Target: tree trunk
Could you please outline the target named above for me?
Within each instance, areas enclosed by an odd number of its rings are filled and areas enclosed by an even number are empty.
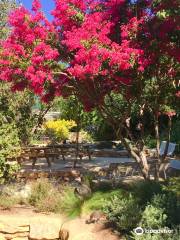
[[[79,153],[79,137],[81,126],[81,121],[80,110],[80,106],[77,98],[76,97],[75,101],[77,105],[77,109],[78,109],[76,122],[77,124],[76,140],[76,154],[75,159],[73,164],[73,168],[76,168],[76,165],[78,161]]]
[[[76,154],[75,159],[73,164],[73,168],[76,168],[76,165],[78,161],[79,151],[79,126],[77,127],[76,138]]]
[[[139,166],[141,172],[144,179],[150,179],[150,175],[149,172],[150,168],[148,163],[146,155],[144,151],[143,146],[139,149],[134,150],[132,146],[126,141],[125,137],[123,137],[122,133],[123,123],[112,118],[112,116],[107,115],[107,118],[103,111],[104,109],[99,108],[101,115],[113,128],[115,130],[117,138],[119,138],[126,149],[131,157],[136,161]],[[135,142],[134,141],[133,141],[135,146],[136,144]],[[131,135],[130,129],[129,132]]]
[[[143,150],[141,151],[135,151],[131,145],[127,142],[125,138],[122,137],[124,136],[120,136],[120,138],[123,144],[130,155],[131,156],[132,156],[139,165],[140,170],[144,179],[149,179],[150,177],[149,171],[150,169],[147,159],[146,155]]]
[[[35,134],[37,132],[38,128],[40,128],[42,126],[44,119],[45,116],[47,112],[51,109],[52,105],[48,105],[46,109],[45,110],[41,110],[39,113],[36,124],[33,128],[31,132],[31,135]]]
[[[154,123],[155,128],[156,144],[157,157],[158,159],[157,164],[155,168],[155,180],[157,180],[158,182],[159,178],[159,167],[161,162],[160,155],[160,142],[159,127],[159,123],[158,116],[155,112],[154,116],[156,117],[154,117],[155,125]]]
[[[159,167],[159,174],[164,178],[165,178],[164,174],[164,170],[166,166],[167,162],[166,163],[166,159],[168,151],[168,150],[170,139],[172,124],[172,118],[168,116],[168,129],[167,136],[167,140],[165,148],[164,153],[161,158],[161,163]]]

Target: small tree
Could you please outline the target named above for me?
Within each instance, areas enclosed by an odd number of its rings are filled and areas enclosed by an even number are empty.
[[[146,111],[152,111],[154,118],[158,152],[159,148],[158,114],[166,106],[171,107],[175,96],[179,97],[178,85],[179,81],[177,74],[179,58],[178,52],[179,48],[178,31],[178,10],[179,2],[176,0],[171,4],[166,0],[143,1],[139,0],[135,1],[122,0],[114,1],[109,0],[105,1],[63,0],[56,1],[55,8],[53,12],[54,20],[51,24],[42,14],[39,0],[34,0],[31,13],[22,6],[12,13],[9,20],[12,30],[10,36],[2,44],[3,49],[0,54],[2,61],[0,79],[13,83],[13,89],[18,90],[28,88],[40,96],[43,101],[48,102],[56,95],[62,95],[66,97],[73,94],[83,103],[85,110],[89,111],[96,107],[103,117],[112,125],[120,139],[132,157],[138,162],[143,176],[148,180],[150,167],[145,153],[143,116]],[[137,141],[132,134],[129,122],[134,105],[138,110],[140,136]],[[124,132],[133,140],[133,147],[127,142]],[[160,163],[164,161],[163,159],[158,158]],[[62,68],[62,62],[65,63]]]

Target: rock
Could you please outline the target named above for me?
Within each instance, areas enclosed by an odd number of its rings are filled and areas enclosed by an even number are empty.
[[[69,182],[70,180],[70,178],[68,177],[64,177],[64,181]]]
[[[81,199],[86,199],[90,197],[92,193],[91,189],[85,184],[81,184],[81,186],[75,188],[74,191],[75,196],[79,197]]]
[[[100,166],[96,167],[93,167],[93,171],[98,173],[102,168],[103,167],[98,167]]]
[[[79,177],[80,175],[80,171],[75,170],[71,170],[71,173],[72,177]]]
[[[48,223],[32,223],[30,226],[30,230],[29,239],[36,240],[50,240],[59,239],[59,235],[61,226],[59,223],[59,225],[52,223],[54,224]]]
[[[2,191],[2,193],[8,196],[13,197],[17,197],[28,198],[31,192],[31,186],[27,184],[13,184],[9,185],[6,185],[2,187],[1,187],[0,191]]]
[[[27,238],[29,236],[29,232],[24,233],[20,232],[21,233],[6,234],[4,234],[5,239],[10,240],[14,239],[15,238],[22,238],[20,239],[25,238]]]
[[[29,232],[29,227],[28,225],[24,226],[11,226],[0,223],[0,233],[8,234],[12,234],[21,233]]]
[[[7,239],[5,240],[10,239],[15,239],[20,238],[21,240],[26,239],[28,238],[29,232],[29,227],[28,225],[22,226],[12,226],[1,223],[0,224],[0,240]]]
[[[13,240],[29,240],[29,238],[27,237],[17,237],[15,238],[11,239]]]
[[[90,216],[88,220],[86,220],[86,222],[87,224],[94,223],[101,221],[105,221],[106,220],[106,216],[102,211],[98,210],[93,212],[90,214]]]
[[[26,184],[21,190],[20,192],[20,196],[24,198],[28,198],[30,196],[32,189],[31,190],[32,186],[30,184]]]

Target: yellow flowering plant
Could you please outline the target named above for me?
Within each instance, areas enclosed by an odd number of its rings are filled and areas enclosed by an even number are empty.
[[[50,120],[45,123],[43,127],[44,127],[46,135],[50,138],[52,142],[59,142],[68,139],[70,132],[71,129],[76,126],[76,125],[75,121],[71,120],[57,119],[59,120]]]

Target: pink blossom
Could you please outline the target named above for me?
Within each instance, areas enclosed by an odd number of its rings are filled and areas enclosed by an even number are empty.
[[[176,97],[180,98],[180,91],[179,91],[176,93]]]
[[[176,115],[176,112],[174,111],[167,111],[169,112],[164,112],[164,114],[171,118],[172,117]]]
[[[32,6],[32,10],[35,11],[35,12],[40,10],[41,9],[41,5],[39,0],[33,0]]]
[[[31,12],[23,7],[19,7],[11,12],[9,17],[10,33],[5,41],[1,42],[0,61],[0,80],[12,82],[13,88],[18,89],[29,88],[41,97],[45,101],[51,100],[55,94],[61,94],[65,84],[69,84],[68,78],[73,79],[88,92],[93,93],[97,91],[96,86],[100,89],[95,99],[87,96],[84,92],[79,97],[85,106],[86,110],[89,110],[103,102],[106,95],[112,91],[119,92],[123,85],[128,99],[132,96],[129,90],[134,78],[140,81],[147,77],[149,79],[158,71],[162,79],[168,76],[169,81],[173,81],[177,75],[177,63],[180,59],[179,48],[176,40],[179,20],[173,9],[178,6],[178,1],[174,0],[171,4],[169,1],[161,1],[156,6],[151,4],[151,0],[143,1],[143,6],[138,6],[138,16],[126,0],[113,0],[109,1],[91,0],[55,0],[55,8],[52,13],[54,17],[53,22],[48,21],[41,10],[41,5],[39,0],[34,0]],[[168,17],[160,19],[157,13],[166,10],[171,13]],[[56,73],[62,71],[69,77],[61,77]],[[61,63],[65,63],[65,69],[61,70]],[[162,64],[167,61],[166,67]],[[175,96],[180,96],[178,91]]]

